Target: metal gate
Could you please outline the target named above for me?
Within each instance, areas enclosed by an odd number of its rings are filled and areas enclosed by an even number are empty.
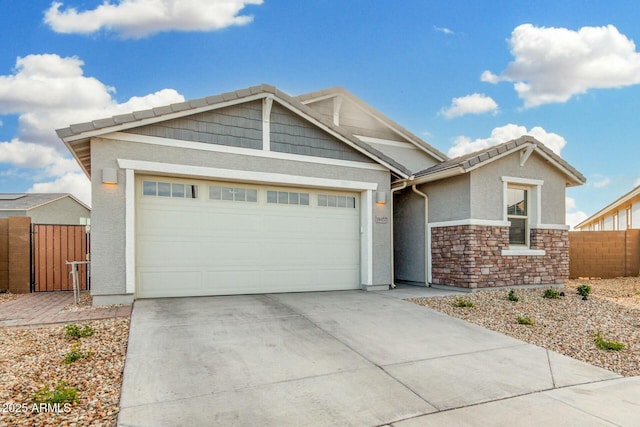
[[[86,261],[90,252],[90,238],[85,225],[56,225],[32,224],[32,257],[31,261],[32,269],[31,288],[32,292],[73,290],[73,284],[71,274],[71,266],[66,264],[67,261]],[[79,290],[86,290],[90,289],[90,269],[87,263],[78,265]]]

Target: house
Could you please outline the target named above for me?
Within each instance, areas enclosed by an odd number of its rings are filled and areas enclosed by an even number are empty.
[[[26,217],[31,217],[31,224],[88,225],[91,212],[90,208],[70,194],[64,193],[0,193],[0,218],[4,218],[16,216]]]
[[[640,229],[640,184],[613,202],[597,212],[574,227],[576,230],[585,231],[618,231],[634,229]]]
[[[561,284],[568,276],[567,228],[564,224],[565,187],[585,183],[585,177],[535,139],[528,136],[472,155],[451,159],[341,87],[293,97],[267,84],[224,94],[74,125],[56,131],[92,182],[92,290],[95,305],[130,301],[135,298],[360,289],[388,289],[395,281],[427,285],[472,288],[526,284]]]

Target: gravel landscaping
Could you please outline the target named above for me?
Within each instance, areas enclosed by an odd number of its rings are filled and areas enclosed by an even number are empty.
[[[598,280],[571,280],[565,285],[564,296],[557,299],[543,298],[544,289],[515,289],[516,302],[508,299],[508,290],[489,290],[472,293],[462,293],[458,296],[410,299],[410,301],[465,320],[519,339],[627,376],[640,376],[640,277]],[[622,350],[600,350],[593,340],[598,333],[607,341],[618,341],[626,344]],[[591,285],[591,293],[586,301],[576,292],[579,285]],[[460,301],[472,303],[473,307],[458,307]],[[526,323],[526,317],[532,321],[533,325],[518,324],[517,318]]]
[[[114,318],[76,323],[82,332],[87,324],[93,331],[92,335],[76,339],[69,338],[66,333],[65,325],[30,328],[0,328],[0,426],[116,426],[123,369],[126,353],[129,325],[129,318]],[[77,402],[65,405],[35,405],[34,394],[45,387],[54,390],[61,380],[77,390]],[[87,306],[87,297],[82,304]]]

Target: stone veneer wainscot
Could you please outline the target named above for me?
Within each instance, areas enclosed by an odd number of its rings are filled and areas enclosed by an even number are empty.
[[[454,286],[472,289],[524,285],[562,285],[568,278],[569,272],[568,231],[556,229],[530,229],[530,250],[546,250],[545,255],[523,256],[502,255],[502,249],[509,249],[509,228],[498,226],[461,225],[431,228],[432,284]]]

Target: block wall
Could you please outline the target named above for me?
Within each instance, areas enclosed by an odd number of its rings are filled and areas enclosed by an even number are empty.
[[[634,229],[623,231],[578,231],[569,233],[570,259],[570,278],[588,277],[611,278],[629,276],[638,276],[640,272],[640,230]]]
[[[30,293],[31,271],[31,219],[28,217],[10,217],[0,219],[0,289],[7,290],[13,293]]]
[[[562,285],[569,277],[569,253],[568,234],[567,230],[545,229],[532,229],[530,236],[530,249],[545,249],[545,255],[525,256],[510,256],[502,255],[502,250],[509,248],[508,240],[509,227],[463,225],[461,226],[437,227],[431,228],[432,284],[452,286],[472,289],[524,285]]]

